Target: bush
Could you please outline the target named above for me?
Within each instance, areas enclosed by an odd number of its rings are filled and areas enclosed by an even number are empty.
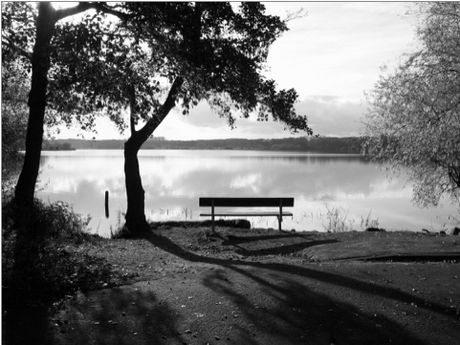
[[[10,202],[2,203],[3,218],[2,223],[2,250],[3,294],[4,308],[14,307],[19,304],[42,303],[48,304],[72,294],[77,290],[89,290],[114,285],[118,275],[105,260],[88,255],[81,245],[96,245],[102,239],[97,236],[89,234],[85,232],[89,219],[74,213],[71,206],[62,202],[47,204],[36,200],[32,209],[28,215],[30,219],[29,226],[34,227],[26,230],[34,232],[34,236],[21,241],[13,218],[13,209]]]

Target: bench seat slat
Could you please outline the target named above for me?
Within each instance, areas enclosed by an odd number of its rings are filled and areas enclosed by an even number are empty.
[[[255,211],[257,212],[232,212],[218,213],[214,213],[214,216],[240,216],[244,217],[249,216],[278,216],[281,214],[278,212],[259,212]],[[282,216],[293,216],[292,212],[286,212],[282,211]],[[211,217],[213,213],[201,213],[200,216],[204,216]]]
[[[199,207],[210,207],[214,205],[216,207],[279,207],[281,202],[283,207],[294,207],[294,198],[287,197],[279,198],[274,198],[270,197],[264,198],[253,198],[249,197],[245,198],[230,197],[226,198],[219,197],[215,198],[201,197],[199,199]]]

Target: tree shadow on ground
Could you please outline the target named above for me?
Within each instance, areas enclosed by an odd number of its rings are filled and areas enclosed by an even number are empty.
[[[291,233],[287,232],[288,233],[277,235],[271,235],[249,236],[244,236],[228,235],[227,238],[221,238],[224,240],[222,244],[225,245],[237,243],[243,243],[255,241],[263,241],[267,240],[271,241],[275,239],[283,239],[297,237],[305,239],[308,239],[315,235],[304,235],[295,233]]]
[[[241,236],[231,235],[223,236],[216,232],[215,232],[210,236],[222,239],[221,246],[231,246],[235,247],[235,252],[240,255],[247,256],[276,255],[283,255],[295,253],[313,246],[332,243],[340,241],[335,239],[325,240],[312,240],[315,236],[310,234],[306,235],[282,231],[284,234],[275,235],[273,234],[269,235],[249,236]],[[261,248],[255,249],[245,248],[243,245],[247,244],[249,247],[253,244],[265,241],[269,243],[276,243],[277,240],[282,240],[279,245],[267,248]],[[302,242],[287,244],[282,242],[290,239],[295,239],[302,240]]]
[[[177,333],[176,323],[179,321],[178,316],[164,301],[158,299],[156,295],[149,289],[134,289],[130,286],[90,292],[86,295],[79,295],[75,300],[68,303],[67,308],[55,315],[56,326],[59,330],[50,344],[113,344],[117,345],[134,344],[161,344],[167,342],[183,344],[182,336]]]
[[[436,303],[428,303],[422,298],[391,287],[383,286],[318,269],[313,266],[306,267],[282,263],[265,263],[229,260],[198,255],[183,249],[168,238],[151,233],[146,239],[154,245],[185,260],[216,265],[247,278],[257,288],[232,286],[224,276],[224,270],[212,273],[203,279],[203,284],[209,288],[222,294],[235,303],[251,321],[251,325],[236,325],[240,339],[247,344],[259,344],[260,340],[249,337],[251,333],[267,334],[282,341],[281,337],[295,334],[300,341],[293,343],[356,344],[371,343],[376,344],[387,343],[391,340],[393,344],[406,344],[411,343],[424,344],[425,342],[414,334],[410,334],[398,323],[388,317],[365,314],[355,305],[350,302],[353,297],[365,295],[373,299],[385,300],[405,304],[415,304],[419,306],[419,313],[437,313],[440,317],[457,320],[455,313]],[[276,303],[262,313],[255,309],[252,300],[259,294],[263,294],[266,301],[272,300]],[[327,289],[344,291],[344,295],[329,295]],[[248,288],[252,297],[248,299]],[[270,317],[264,319],[264,313]],[[341,339],[337,343],[337,336]]]
[[[307,248],[318,245],[334,243],[339,241],[333,240],[320,240],[318,241],[311,241],[300,243],[288,245],[279,246],[270,248],[266,248],[254,250],[250,250],[243,248],[236,249],[235,252],[244,256],[250,256],[273,255],[284,255],[293,253],[298,252]]]
[[[256,275],[238,267],[235,271],[252,280],[253,289],[248,291],[246,287],[242,288],[237,284],[232,284],[226,273],[222,270],[209,274],[203,281],[204,286],[223,295],[234,304],[238,306],[238,312],[244,314],[245,324],[235,323],[231,336],[237,343],[252,344],[262,344],[270,342],[272,344],[354,344],[409,344],[416,340],[400,326],[385,318],[372,318],[367,315],[351,304],[337,301],[308,287],[302,279],[288,278],[283,274],[257,271]],[[257,298],[252,292],[257,291]]]

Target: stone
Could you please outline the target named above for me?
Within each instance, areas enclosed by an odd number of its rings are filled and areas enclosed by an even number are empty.
[[[451,229],[451,233],[449,234],[456,236],[458,236],[460,233],[460,228],[456,227],[455,227]]]

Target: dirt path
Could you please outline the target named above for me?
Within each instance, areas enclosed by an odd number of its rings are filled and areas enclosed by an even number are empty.
[[[452,262],[416,263],[365,262],[352,260],[333,261],[346,255],[355,256],[376,253],[417,251],[424,252],[458,252],[454,237],[438,237],[374,234],[282,234],[265,230],[251,231],[220,230],[217,236],[202,229],[164,229],[156,231],[149,239],[134,241],[116,241],[94,248],[94,252],[109,259],[114,265],[124,265],[128,271],[138,273],[137,282],[132,285],[79,294],[65,304],[65,308],[48,318],[49,333],[43,339],[52,344],[331,344],[428,344],[457,345],[460,338],[460,265]],[[24,343],[34,343],[33,339],[24,335]]]

